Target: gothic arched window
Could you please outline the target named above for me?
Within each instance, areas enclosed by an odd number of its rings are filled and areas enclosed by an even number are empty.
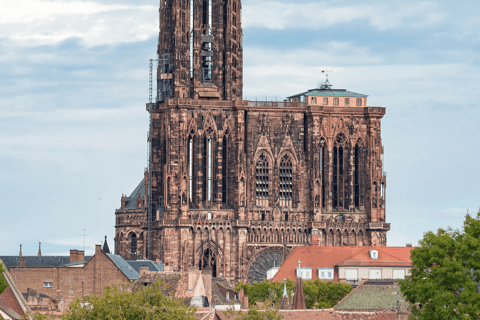
[[[336,138],[333,150],[333,177],[332,182],[333,204],[333,209],[349,209],[349,176],[348,178],[349,151],[346,138],[344,134],[340,132]]]
[[[222,202],[227,205],[228,191],[228,149],[229,145],[228,144],[228,140],[227,136],[223,136],[222,155]]]
[[[289,156],[285,155],[281,160],[280,164],[279,181],[279,195],[280,205],[284,207],[291,207],[293,198],[293,169],[292,162]]]
[[[269,193],[269,165],[268,160],[265,154],[261,154],[257,161],[256,166],[256,205],[260,207],[268,207]]]
[[[194,159],[193,155],[194,145],[194,140],[191,136],[188,140],[188,156],[187,154],[188,160],[187,158],[188,163],[188,167],[189,185],[188,194],[189,192],[189,200],[190,202],[194,202],[193,187],[194,165]]]
[[[131,239],[131,253],[132,255],[136,255],[137,253],[137,236],[134,234],[132,234]]]

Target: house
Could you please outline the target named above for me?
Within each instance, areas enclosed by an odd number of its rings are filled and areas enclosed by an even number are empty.
[[[8,270],[0,274],[0,277],[3,277],[7,281],[8,286],[4,292],[0,296],[0,319],[4,319],[13,320],[22,319],[26,317],[27,313],[31,313],[31,310],[28,305],[20,291],[16,285]],[[0,258],[0,264],[3,264],[3,262]]]
[[[34,310],[45,312],[63,312],[73,300],[94,294],[102,295],[105,287],[128,285],[139,278],[139,273],[120,256],[104,252],[99,244],[95,249],[95,255],[88,260],[84,259],[84,251],[70,250],[70,256],[67,264],[60,264],[66,261],[65,257],[59,258],[26,259],[26,257],[19,257],[19,266],[10,266],[10,272],[21,293],[25,294],[29,305]],[[41,262],[41,265],[28,265],[26,261],[30,263]],[[54,260],[56,264],[47,266],[43,263],[50,263]]]
[[[327,281],[342,282],[346,282],[356,285],[363,279],[396,279],[403,278],[410,272],[411,266],[410,252],[414,247],[373,247],[343,246],[339,247],[325,246],[300,246],[295,248],[288,258],[283,262],[280,268],[271,279],[273,281],[282,281],[286,278],[293,280],[300,276],[305,280],[313,280],[318,279]]]

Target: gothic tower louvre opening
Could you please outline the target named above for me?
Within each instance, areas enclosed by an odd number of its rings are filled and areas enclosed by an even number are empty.
[[[162,0],[160,4],[160,29],[158,46],[157,91],[154,100],[146,106],[150,116],[148,164],[143,179],[129,196],[122,196],[121,208],[116,211],[115,253],[127,259],[157,259],[165,263],[165,271],[185,271],[191,268],[209,269],[215,277],[224,277],[233,283],[240,281],[260,281],[266,278],[267,270],[280,264],[296,246],[310,245],[327,246],[385,246],[390,223],[386,223],[385,206],[386,175],[383,171],[383,147],[381,141],[381,120],[385,113],[385,107],[367,107],[368,96],[343,89],[333,89],[328,80],[320,87],[290,96],[284,102],[252,101],[243,100],[243,62],[241,0]]]

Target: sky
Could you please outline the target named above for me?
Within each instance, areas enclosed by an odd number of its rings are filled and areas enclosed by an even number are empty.
[[[101,244],[105,235],[113,250],[115,208],[119,208],[122,193],[130,194],[142,178],[147,162],[148,113],[144,110],[148,97],[148,60],[155,58],[158,32],[158,1],[146,0],[21,0],[0,0],[0,255],[17,255],[21,243],[24,255],[37,255],[39,240],[44,255],[66,255],[70,249],[84,249],[92,255],[95,244]],[[417,245],[425,232],[449,227],[461,228],[466,212],[476,214],[480,205],[480,53],[480,3],[476,0],[449,1],[375,0],[331,0],[325,1],[243,0],[244,56],[244,99],[281,100],[288,96],[317,87],[326,79],[320,70],[329,69],[332,86],[369,95],[368,105],[387,107],[387,112],[381,123],[387,178],[386,220],[392,224],[386,240],[389,246]]]

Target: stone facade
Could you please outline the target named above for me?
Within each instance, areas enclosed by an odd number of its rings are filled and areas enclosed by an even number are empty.
[[[367,96],[344,90],[332,89],[328,81],[320,88],[293,96],[283,102],[242,101],[242,62],[240,1],[213,0],[210,7],[206,1],[193,0],[189,2],[166,1],[160,8],[161,28],[159,46],[158,92],[156,102],[146,105],[150,115],[149,148],[149,165],[142,182],[129,197],[122,196],[122,206],[116,212],[115,253],[129,260],[138,256],[164,261],[166,271],[186,271],[190,267],[211,268],[214,277],[224,276],[234,283],[241,280],[263,280],[269,268],[279,265],[297,245],[363,245],[386,246],[386,233],[391,227],[385,220],[385,198],[386,176],[382,168],[381,120],[385,113],[385,107],[367,107]],[[185,35],[194,35],[189,47],[183,36],[191,24],[182,18],[190,16],[190,7],[195,8],[193,29]],[[212,27],[204,21],[212,21]]]

